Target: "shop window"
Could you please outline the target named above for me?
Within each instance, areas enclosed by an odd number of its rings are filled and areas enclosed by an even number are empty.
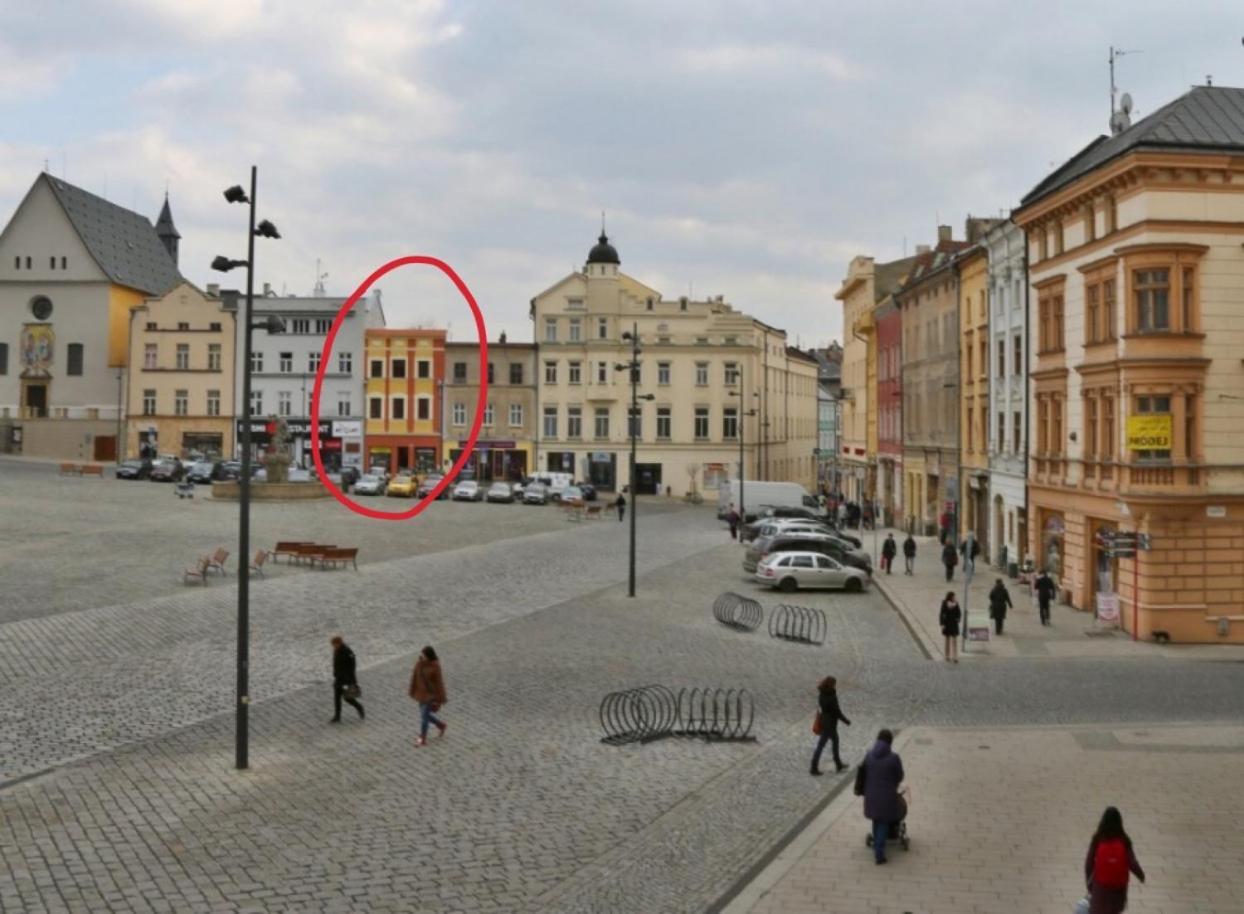
[[[1169,421],[1171,413],[1171,399],[1169,395],[1148,395],[1135,397],[1135,411],[1138,416],[1165,416]],[[1136,461],[1166,461],[1171,459],[1171,450],[1167,449],[1139,449],[1131,451]]]

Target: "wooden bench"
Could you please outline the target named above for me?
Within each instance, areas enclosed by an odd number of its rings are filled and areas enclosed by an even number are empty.
[[[324,544],[304,543],[295,545],[291,557],[291,561],[301,562],[304,558],[314,565],[316,560],[323,552],[337,548],[335,544]]]
[[[321,551],[311,559],[313,565],[318,561],[322,568],[327,568],[331,563],[334,567],[339,564],[343,566],[350,563],[357,572],[357,561],[358,547],[334,547],[322,547]]]
[[[80,475],[85,476],[95,476],[103,478],[103,465],[88,464],[80,466]]]
[[[217,570],[223,575],[227,574],[224,566],[229,556],[229,552],[222,547],[216,550],[208,559],[208,568]]]
[[[199,559],[195,567],[185,569],[183,575],[183,583],[195,578],[200,579],[205,587],[207,584],[207,576],[211,560],[211,556],[205,556]]]
[[[308,546],[313,546],[314,543],[303,541],[278,541],[275,547],[269,554],[274,561],[280,556],[284,554],[287,558],[287,562],[291,561],[299,555],[298,548]]]
[[[82,465],[71,463],[61,463],[59,466],[60,475],[74,475],[81,476],[83,472],[83,468]]]
[[[262,549],[256,551],[254,559],[249,566],[250,570],[256,572],[262,577],[264,577],[263,567],[273,553]]]
[[[583,511],[582,506],[568,503],[561,503],[561,507],[566,516],[567,520],[579,522],[583,519]]]

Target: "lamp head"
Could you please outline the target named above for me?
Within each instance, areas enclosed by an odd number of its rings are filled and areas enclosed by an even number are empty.
[[[265,319],[264,327],[269,335],[283,334],[286,329],[285,321],[280,317],[276,315],[270,315]]]
[[[258,236],[273,239],[278,239],[281,237],[275,225],[271,221],[264,219],[256,226],[255,233]]]
[[[235,185],[226,189],[223,194],[227,202],[232,203],[249,203],[249,199],[243,188],[239,185]]]
[[[221,272],[227,272],[239,265],[234,261],[221,255],[217,255],[211,263],[211,269]]]
[[[624,331],[621,337],[624,340],[630,341],[634,339],[633,334],[629,331]]]

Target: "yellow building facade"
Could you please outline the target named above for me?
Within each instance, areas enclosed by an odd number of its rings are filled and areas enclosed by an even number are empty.
[[[973,247],[959,257],[960,402],[960,534],[973,533],[984,555],[990,555],[989,528],[989,357],[988,257],[984,247]]]
[[[382,466],[392,473],[408,471],[422,475],[442,468],[444,441],[442,382],[444,377],[446,331],[430,329],[388,329],[370,328],[365,331],[366,409],[365,441],[366,467]]]
[[[1244,292],[1244,132],[1221,112],[1244,102],[1244,90],[1200,86],[1114,137],[1095,144],[1054,172],[1025,198],[1014,219],[1027,233],[1030,269],[1031,379],[1035,401],[1030,417],[1029,504],[1031,553],[1056,577],[1063,601],[1145,638],[1164,635],[1175,641],[1244,641],[1244,383],[1240,374],[1244,337],[1239,308]],[[1162,134],[1161,148],[1149,140]]]
[[[232,455],[234,447],[235,312],[223,308],[221,299],[208,295],[184,280],[162,296],[147,299],[129,313],[127,388],[128,415],[125,457],[171,454],[185,459],[197,454],[220,457]]]

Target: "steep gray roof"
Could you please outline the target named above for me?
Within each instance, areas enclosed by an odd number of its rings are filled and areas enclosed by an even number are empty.
[[[1244,150],[1244,88],[1197,86],[1115,136],[1099,136],[1035,187],[1021,202],[1021,208],[1055,192],[1117,157],[1140,149],[1165,151],[1238,153]]]
[[[182,280],[177,267],[158,235],[152,223],[142,215],[117,205],[44,172],[39,179],[46,181],[91,255],[113,282],[152,295],[162,294]]]

